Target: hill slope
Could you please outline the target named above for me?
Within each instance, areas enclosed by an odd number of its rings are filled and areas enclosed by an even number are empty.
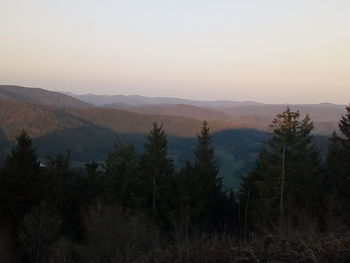
[[[118,104],[109,104],[103,106],[106,108],[112,108],[125,110],[131,112],[140,113],[140,114],[163,115],[186,117],[191,118],[199,120],[216,120],[237,121],[238,118],[220,111],[208,108],[199,107],[186,104],[168,104],[150,105],[130,106]]]
[[[0,97],[9,99],[19,101],[38,104],[63,108],[76,107],[94,107],[92,105],[69,96],[58,92],[54,92],[38,88],[30,88],[18,86],[10,85],[0,85]]]
[[[310,105],[297,104],[293,105],[254,105],[238,106],[222,109],[221,111],[234,116],[257,116],[271,119],[277,114],[285,110],[287,106],[296,111],[300,111],[300,113],[304,115],[308,113],[313,121],[317,122],[322,121],[338,121],[343,113],[345,112],[345,105],[325,104],[318,104]]]
[[[120,110],[94,107],[90,108],[60,108],[15,100],[0,96],[0,159],[3,159],[13,143],[15,136],[23,129],[27,130],[34,139],[40,158],[70,151],[74,165],[81,165],[86,162],[94,160],[101,161],[105,159],[107,152],[111,150],[117,137],[124,142],[135,143],[138,153],[142,151],[146,136],[155,121],[163,124],[168,135],[169,147],[169,153],[178,169],[187,160],[191,160],[196,142],[196,136],[200,131],[202,120],[174,116],[154,114],[141,114]],[[249,129],[242,129],[242,124],[235,121],[210,120],[209,124],[213,138],[213,144],[220,167],[220,174],[224,179],[224,184],[230,186],[237,186],[241,176],[248,172],[253,165],[258,151],[270,135],[265,132]],[[175,113],[180,107],[180,113],[200,118],[204,116],[216,118],[218,117],[227,118],[227,114],[186,105],[172,106],[164,113],[171,113],[175,108]],[[257,121],[252,118],[252,124]],[[324,125],[329,125],[325,121]]]
[[[11,100],[0,97],[0,129],[8,140],[13,140],[20,131],[24,129],[33,137],[37,137],[57,131],[68,129],[76,128],[85,124],[81,121],[63,112],[56,108],[39,105],[20,101]]]
[[[33,138],[40,158],[44,158],[69,151],[74,165],[80,165],[91,160],[103,161],[115,142],[117,137],[122,141],[135,144],[139,152],[141,152],[148,133],[154,121],[162,122],[168,135],[169,145],[169,154],[174,160],[176,167],[181,167],[186,160],[193,158],[193,149],[196,143],[196,136],[200,131],[202,121],[188,118],[163,115],[145,115],[112,109],[94,108],[77,108],[63,109],[7,99],[0,97],[0,161],[7,154],[13,145],[15,136],[23,129],[27,130]],[[214,135],[214,146],[217,151],[217,156],[222,171],[220,175],[225,178],[225,184],[236,184],[239,180],[240,175],[249,169],[258,148],[266,137],[264,133],[256,131],[257,136],[253,137],[243,131],[234,136],[235,140],[228,141],[224,139],[229,137],[221,134],[215,135],[215,131],[222,131],[227,129],[240,127],[233,123],[221,121],[210,121],[209,124]],[[225,134],[231,134],[228,130]],[[244,149],[241,143],[244,142]],[[235,129],[231,132],[239,131]]]
[[[87,121],[101,127],[107,128],[119,133],[137,133],[146,134],[151,128],[153,123],[156,122],[163,124],[166,133],[173,136],[188,137],[196,136],[199,132],[202,124],[202,121],[184,117],[180,117],[164,115],[148,115],[113,109],[96,108],[92,109],[72,109],[67,110],[66,112],[76,117]],[[210,127],[213,132],[227,129],[242,128],[241,124],[230,121],[213,120],[209,122]]]
[[[18,133],[23,129],[27,130],[31,136],[38,137],[62,130],[73,129],[84,126],[89,126],[100,127],[118,133],[147,134],[151,128],[153,123],[156,122],[163,124],[165,129],[168,134],[173,136],[188,137],[196,136],[199,132],[201,127],[202,121],[184,117],[179,117],[164,115],[147,115],[114,109],[96,108],[68,108],[64,109],[8,99],[0,96],[0,128],[8,139],[13,140]],[[213,121],[209,123],[213,132],[226,129],[241,128],[241,124],[230,121]]]
[[[226,108],[235,106],[240,105],[261,105],[261,103],[253,102],[249,101],[245,102],[239,102],[226,100],[210,101],[192,100],[188,99],[165,97],[150,97],[135,95],[127,95],[129,96],[121,95],[102,95],[88,94],[78,95],[71,93],[65,93],[80,100],[93,104],[97,106],[102,106],[108,104],[114,104],[139,105],[147,105],[154,104],[152,105],[163,104],[184,104],[196,106],[200,107],[217,108]]]

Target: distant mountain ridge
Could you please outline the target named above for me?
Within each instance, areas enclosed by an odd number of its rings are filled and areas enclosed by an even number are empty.
[[[30,88],[12,85],[0,85],[0,97],[9,99],[19,101],[44,105],[58,107],[62,108],[77,107],[93,107],[93,105],[77,99],[73,97],[61,93],[38,88]]]
[[[133,100],[137,99],[139,104],[131,105],[129,100],[122,100],[113,104],[101,106],[96,106],[65,94],[32,88],[26,88],[17,86],[1,85],[0,90],[0,160],[6,156],[14,142],[15,136],[23,129],[28,131],[38,149],[40,158],[69,151],[76,165],[81,165],[88,161],[96,160],[103,161],[107,152],[111,150],[117,138],[123,142],[135,144],[141,151],[146,137],[154,122],[162,123],[169,139],[169,153],[177,167],[181,167],[191,156],[203,119],[208,120],[210,129],[213,136],[213,144],[220,169],[220,176],[224,176],[224,183],[230,185],[238,185],[240,176],[247,173],[254,163],[258,152],[270,135],[267,128],[274,115],[284,110],[287,104],[275,105],[262,104],[251,102],[241,102],[219,101],[209,102],[186,100],[183,104],[184,99],[168,98],[157,98],[144,100],[142,96],[130,96]],[[328,135],[336,128],[338,122],[345,110],[343,106],[323,103],[315,105],[288,105],[294,110],[299,110],[303,113],[308,111],[315,122],[315,132]],[[326,136],[315,136],[325,150],[328,141]],[[149,104],[150,100],[157,103]],[[159,103],[166,101],[173,103]]]
[[[179,116],[172,116],[161,114],[142,114],[116,109],[111,109],[93,106],[85,107],[62,107],[62,103],[52,103],[51,94],[55,97],[56,93],[47,92],[48,101],[42,101],[42,90],[19,88],[15,88],[4,94],[0,95],[0,162],[4,160],[14,144],[15,138],[22,129],[26,130],[33,139],[34,144],[37,148],[39,158],[44,159],[48,156],[53,156],[60,153],[69,153],[73,166],[80,166],[89,161],[95,160],[101,162],[106,159],[106,154],[111,151],[116,140],[134,144],[140,153],[145,142],[146,136],[155,121],[162,124],[168,137],[169,147],[169,154],[178,168],[182,166],[186,160],[191,160],[196,138],[200,131],[202,120]],[[228,131],[237,132],[238,139],[223,143],[219,140],[215,145],[222,170],[221,176],[226,178],[224,184],[232,185],[239,181],[239,174],[248,169],[257,150],[261,147],[261,143],[267,136],[264,132],[247,130],[248,134],[253,133],[254,137],[245,136],[245,130],[240,131],[241,125],[232,121],[214,120],[208,122],[214,139],[215,132]],[[236,159],[229,154],[239,149],[244,139],[250,141],[251,145],[245,150],[242,156],[242,149]],[[237,176],[233,177],[232,171],[237,171]],[[40,98],[35,98],[38,93]]]
[[[115,104],[108,104],[102,106],[105,108],[110,108],[119,109],[142,114],[155,114],[184,117],[184,116],[195,119],[200,120],[219,120],[234,121],[239,122],[238,118],[231,115],[218,110],[207,108],[195,106],[187,104],[167,104],[137,105]]]
[[[314,104],[295,104],[289,103],[273,104],[263,103],[252,101],[242,101],[220,100],[195,100],[179,98],[167,97],[151,97],[136,95],[107,95],[85,94],[78,95],[73,93],[67,92],[61,92],[78,99],[97,106],[103,106],[110,107],[114,105],[136,106],[177,104],[182,104],[195,106],[200,107],[205,107],[218,109],[231,108],[239,106],[284,106],[282,107],[291,106],[305,106],[330,107],[334,107],[344,109],[345,105],[336,104],[325,102],[318,103]]]
[[[196,106],[200,107],[217,108],[224,108],[236,106],[241,105],[263,105],[262,103],[254,102],[253,101],[239,102],[227,100],[207,101],[184,99],[180,98],[162,97],[149,97],[137,95],[100,95],[88,94],[78,95],[71,93],[65,93],[65,94],[94,105],[98,106],[102,106],[110,104],[126,104],[135,106],[136,105],[147,105],[170,104],[183,104]]]
[[[175,116],[157,113],[151,114],[143,114],[117,109],[112,109],[97,107],[62,94],[39,89],[14,86],[0,86],[0,128],[7,139],[13,140],[18,133],[23,129],[27,130],[31,136],[36,138],[49,134],[69,129],[72,130],[88,126],[91,131],[95,127],[100,127],[114,133],[133,133],[146,134],[152,126],[152,123],[157,122],[162,123],[167,133],[172,136],[189,137],[193,137],[197,135],[200,129],[202,120],[183,116]],[[211,122],[212,131],[216,131],[227,129],[243,128],[244,126],[238,122],[222,120],[216,120]]]
[[[69,94],[75,97],[92,104],[99,105],[99,107],[118,109],[143,114],[158,114],[163,115],[187,117],[200,120],[221,120],[235,123],[242,127],[253,128],[266,131],[269,124],[275,115],[285,110],[287,106],[296,111],[300,111],[301,115],[309,114],[315,126],[315,133],[324,134],[329,134],[338,129],[338,122],[345,109],[345,105],[339,105],[330,103],[308,104],[267,104],[249,101],[245,102],[229,101],[199,101],[174,98],[158,97],[155,98],[135,95],[128,96],[120,95],[95,95],[91,94],[83,95],[79,95]]]
[[[160,97],[154,98],[135,95],[129,96],[117,95],[113,96],[103,95],[75,95],[69,92],[69,95],[37,88],[30,88],[8,85],[0,85],[0,98],[8,100],[18,101],[63,109],[73,118],[80,118],[85,121],[117,131],[132,132],[146,132],[146,128],[141,126],[148,126],[155,121],[163,122],[170,127],[169,131],[171,135],[192,136],[199,122],[205,120],[210,121],[213,131],[218,131],[223,129],[246,128],[253,128],[268,131],[268,125],[276,114],[280,113],[288,106],[294,110],[299,110],[302,115],[309,113],[315,125],[315,132],[321,134],[328,134],[337,129],[338,122],[345,110],[345,105],[339,105],[328,103],[295,105],[291,104],[266,104],[254,102],[214,101],[200,101]],[[72,116],[73,112],[84,116]],[[104,104],[108,101],[115,101],[111,104]],[[103,106],[96,106],[91,103],[99,104]],[[69,111],[71,108],[80,109]]]

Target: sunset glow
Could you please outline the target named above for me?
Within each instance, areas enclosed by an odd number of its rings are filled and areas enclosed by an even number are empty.
[[[2,0],[0,11],[0,84],[14,84],[39,87],[52,90],[69,91],[78,93],[115,94],[136,94],[148,96],[165,96],[204,99],[252,100],[273,103],[315,103],[320,102],[349,103],[350,94],[350,0],[264,1],[199,1],[194,0],[160,1],[114,1],[110,0],[92,1]]]

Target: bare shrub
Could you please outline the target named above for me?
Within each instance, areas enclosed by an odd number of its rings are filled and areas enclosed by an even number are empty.
[[[75,262],[73,259],[74,257],[76,246],[72,241],[65,237],[60,237],[57,241],[52,244],[49,250],[49,257],[48,262],[51,263],[71,263]]]
[[[25,216],[22,224],[22,228],[19,234],[19,239],[25,254],[29,261],[35,263],[43,263],[48,261],[48,252],[50,245],[58,235],[60,225],[61,221],[56,211],[50,208],[44,203],[43,203],[38,206],[33,208],[31,212]]]
[[[340,236],[313,236],[291,235],[286,239],[281,239],[279,235],[267,235],[263,237],[257,237],[247,243],[240,240],[231,239],[230,236],[222,236],[207,238],[197,238],[191,241],[184,254],[184,243],[178,243],[161,250],[153,251],[139,259],[138,263],[237,263],[279,262],[318,263],[346,263],[350,262],[350,234],[347,232]]]
[[[87,240],[86,245],[81,246],[79,250],[82,262],[98,263],[131,262],[147,251],[152,250],[158,243],[158,231],[141,216],[132,215],[122,211],[118,208],[105,206],[97,208],[92,208],[84,214],[85,227],[86,227]]]

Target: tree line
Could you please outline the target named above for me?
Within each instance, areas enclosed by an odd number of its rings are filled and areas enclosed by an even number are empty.
[[[178,262],[195,262],[190,253],[196,240],[203,239],[213,242],[219,236],[247,243],[257,236],[263,236],[268,233],[282,241],[286,240],[296,233],[310,233],[310,229],[318,233],[327,233],[337,231],[348,234],[350,217],[350,105],[339,123],[340,135],[334,132],[330,140],[327,158],[323,160],[312,139],[313,125],[308,115],[304,117],[288,108],[273,119],[270,126],[274,133],[259,154],[255,166],[249,174],[242,178],[242,183],[238,192],[223,187],[213,149],[208,124],[204,121],[193,152],[194,160],[187,162],[181,170],[175,170],[172,159],[168,155],[166,134],[161,124],[154,123],[147,137],[143,153],[138,156],[133,145],[117,141],[104,163],[90,162],[81,170],[70,166],[69,153],[47,158],[43,163],[39,161],[31,139],[24,130],[17,136],[16,145],[6,159],[0,172],[0,255],[1,262],[151,262],[168,262],[159,256],[158,260],[138,261],[146,255],[178,244]],[[264,243],[263,256],[271,257]]]

